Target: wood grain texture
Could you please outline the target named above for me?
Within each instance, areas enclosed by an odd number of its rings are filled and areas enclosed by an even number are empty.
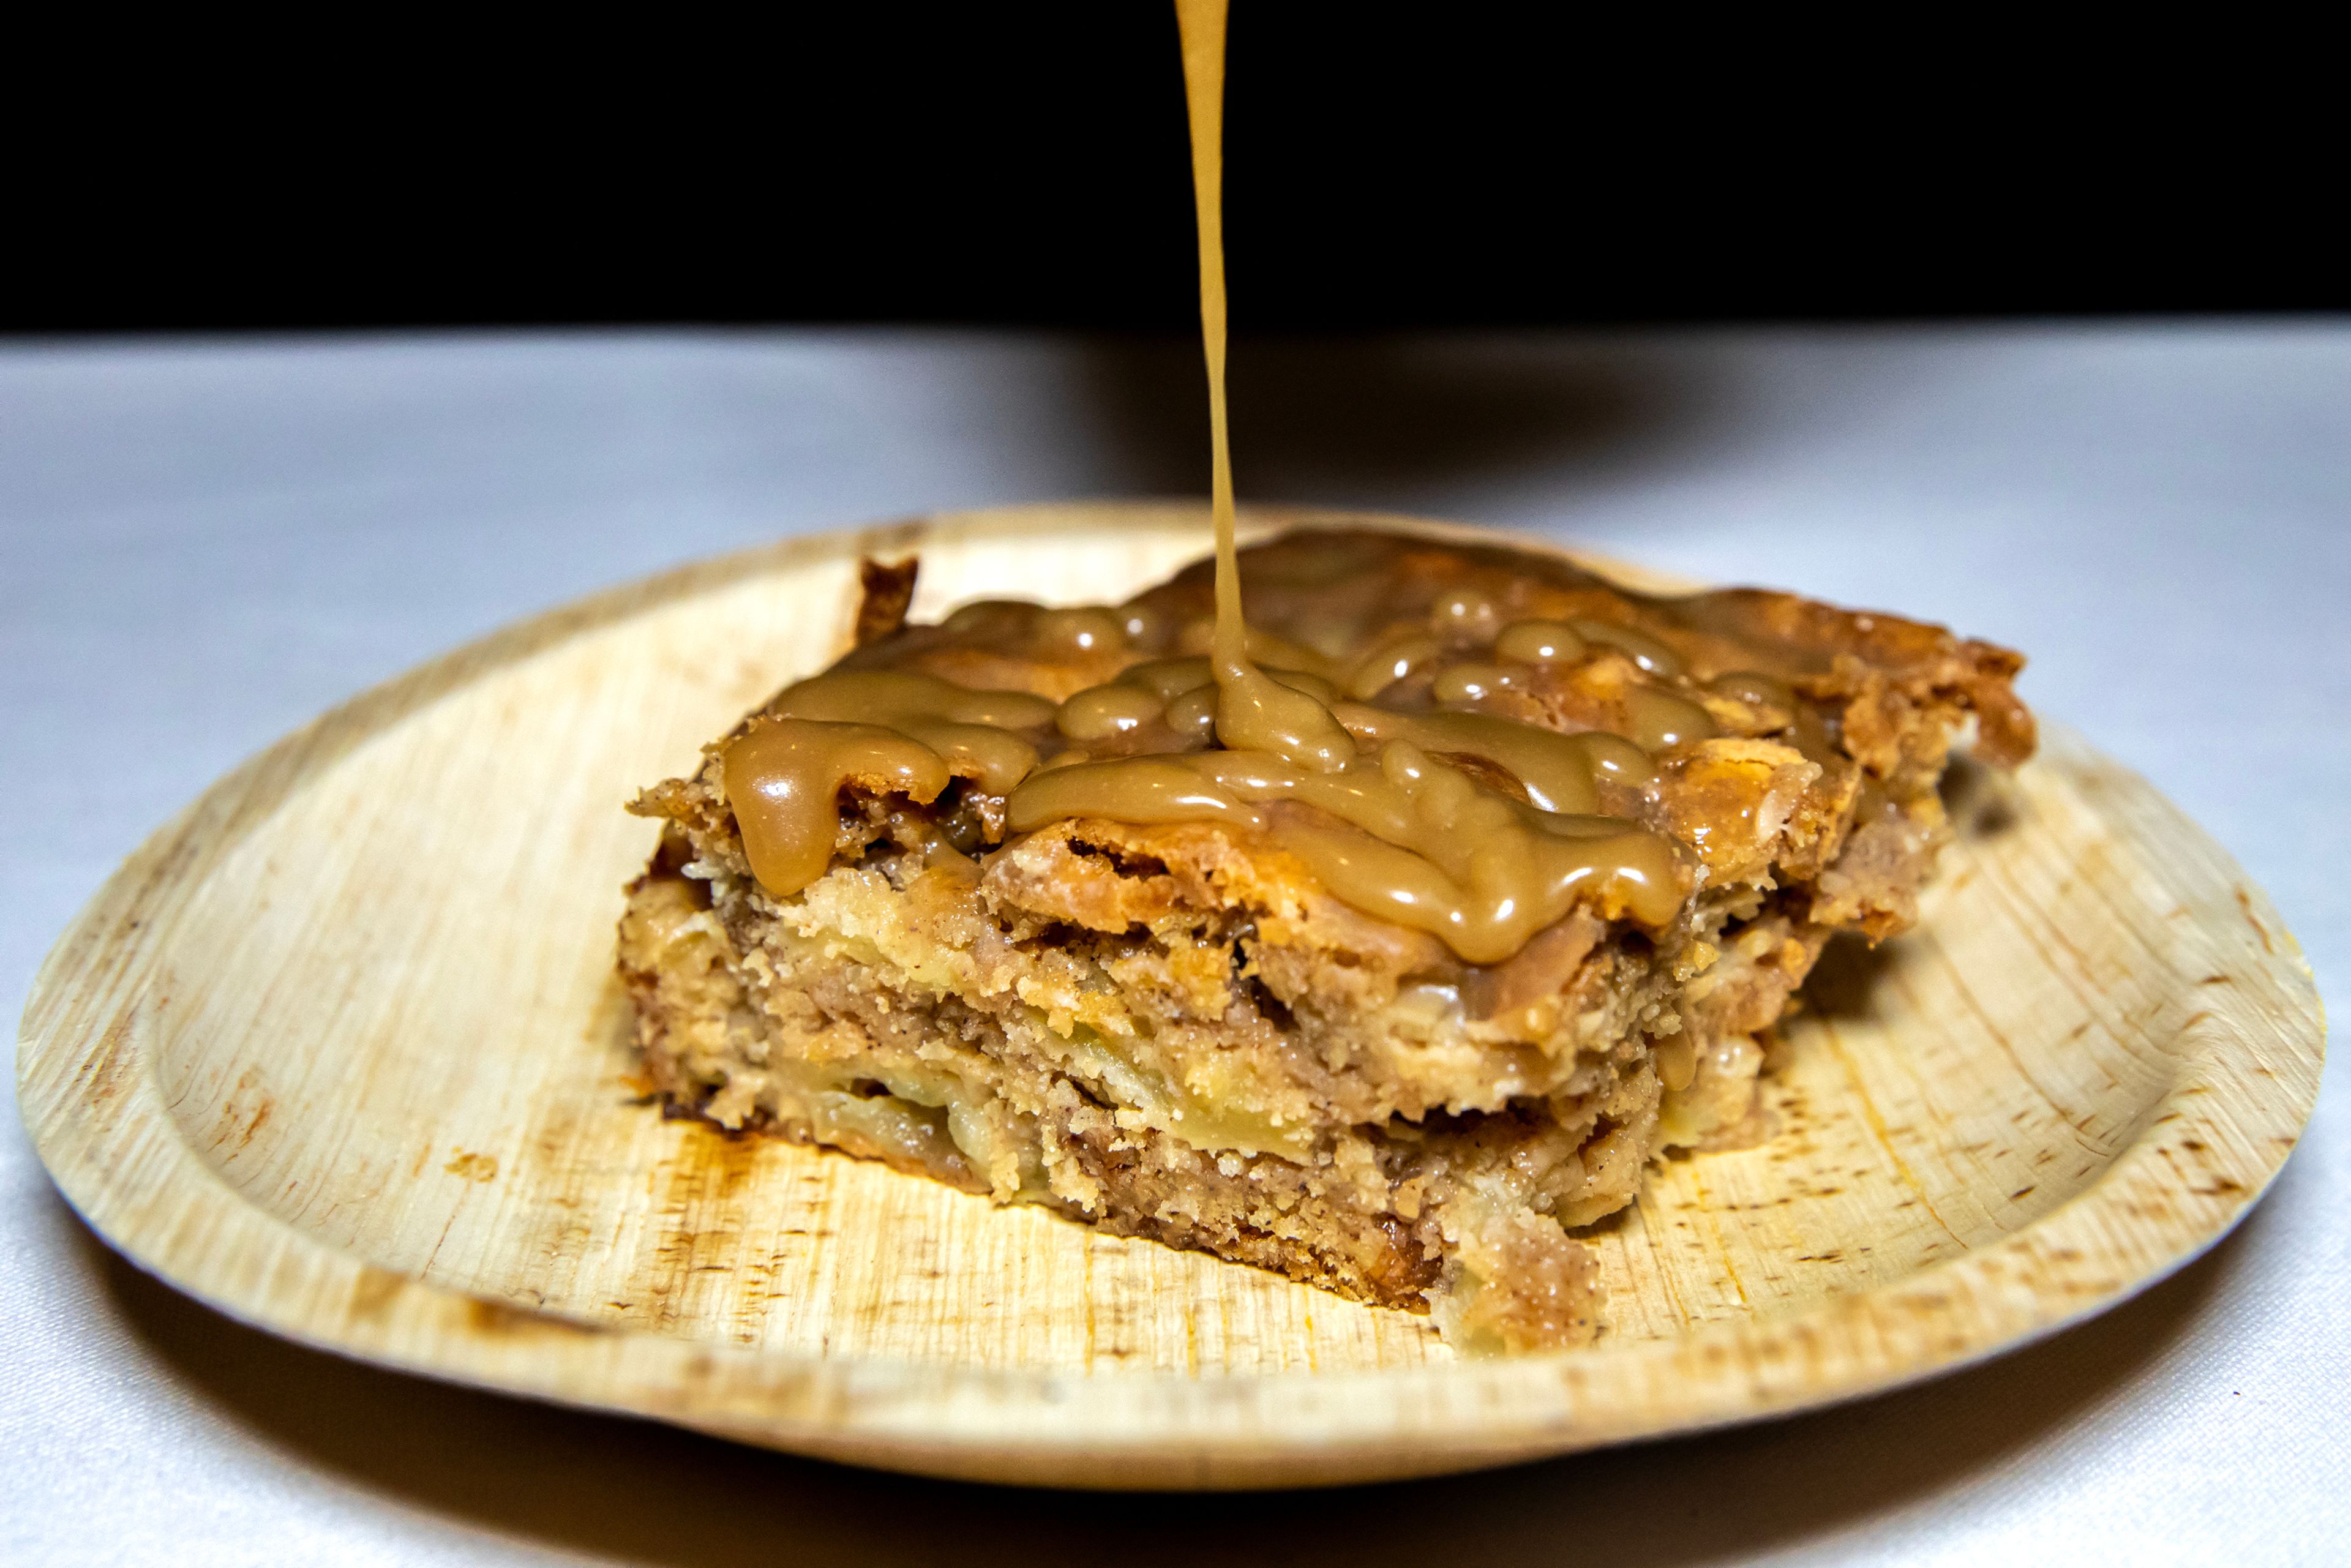
[[[745,708],[846,645],[859,554],[922,550],[919,616],[983,594],[1088,601],[1123,594],[1203,552],[1199,507],[1092,505],[958,515],[778,546],[674,573],[528,622],[332,711],[226,777],[131,856],[64,936],[39,975],[20,1036],[18,1086],[29,1131],[64,1194],[114,1246],[174,1285],[249,1322],[390,1365],[564,1402],[628,1410],[808,1454],[946,1475],[1050,1484],[1188,1488],[1330,1482],[1452,1470],[1796,1409],[1915,1379],[2045,1333],[2158,1280],[2226,1233],[2282,1166],[2316,1094],[2325,1030],[2306,965],[2265,897],[2205,835],[2147,786],[2057,727],[2019,777],[1968,774],[1953,800],[1959,831],[1916,932],[1878,950],[1833,948],[1768,1092],[1779,1132],[1761,1148],[1667,1162],[1635,1209],[1599,1236],[1613,1327],[1593,1350],[1506,1363],[1457,1361],[1420,1319],[1357,1306],[1265,1274],[979,1199],[842,1156],[663,1120],[631,1080],[625,1003],[611,977],[613,921],[656,831],[619,810],[636,788],[680,771]]]

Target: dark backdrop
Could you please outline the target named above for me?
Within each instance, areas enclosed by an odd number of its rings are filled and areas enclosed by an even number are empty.
[[[1173,13],[1161,0],[1089,0],[1069,5],[790,6],[759,15],[556,13],[522,30],[392,9],[246,27],[101,16],[16,60],[9,329],[35,331],[600,322],[907,320],[1162,329],[1193,321],[1191,221]],[[2248,14],[2172,31],[2151,12],[2072,32],[2042,13],[1886,11],[1761,26],[1691,11],[1238,2],[1230,55],[1228,235],[1238,329],[1322,331],[1436,325],[2338,308],[2351,300],[2332,219],[2342,184],[2339,91],[2317,79],[2321,41]]]

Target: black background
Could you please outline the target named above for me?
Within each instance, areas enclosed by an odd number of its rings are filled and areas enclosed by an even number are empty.
[[[641,322],[913,321],[1176,331],[1196,320],[1183,97],[1171,7],[1158,0],[648,14],[554,12],[526,25],[386,9],[243,26],[104,15],[16,52],[8,329],[24,332]],[[2071,33],[2039,14],[1961,9],[1738,21],[1700,10],[1238,4],[1231,41],[1227,225],[1238,331],[1361,331],[1406,327],[2334,309],[2351,302],[2335,226],[2343,139],[2321,39],[2247,14],[2175,27],[2149,10]]]

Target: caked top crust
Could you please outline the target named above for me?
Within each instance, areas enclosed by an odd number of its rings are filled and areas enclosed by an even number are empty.
[[[2013,767],[2030,757],[2036,742],[2034,720],[2011,688],[2025,658],[1998,644],[1957,636],[1943,627],[1878,612],[1847,610],[1784,591],[1738,587],[1676,597],[1634,594],[1558,557],[1494,545],[1462,545],[1359,528],[1295,530],[1244,553],[1243,598],[1249,624],[1273,627],[1340,658],[1359,658],[1432,620],[1454,633],[1438,637],[1454,653],[1429,661],[1430,678],[1489,636],[1478,598],[1492,607],[1492,622],[1593,620],[1653,638],[1675,653],[1689,681],[1705,689],[1747,671],[1766,674],[1823,703],[1844,705],[1849,727],[1852,697],[1954,702],[1977,718],[1976,757],[1997,767]],[[1213,614],[1213,563],[1202,560],[1134,601],[1191,625]],[[1608,716],[1597,707],[1581,716],[1595,722]],[[1644,666],[1651,686],[1671,687]]]
[[[1953,734],[1973,718],[1980,758],[2013,764],[2032,750],[2033,722],[2011,688],[2020,655],[1919,622],[1750,589],[1665,599],[1629,593],[1553,557],[1360,529],[1304,529],[1243,552],[1241,578],[1251,658],[1344,728],[1337,766],[1312,766],[1218,744],[1217,689],[1206,655],[1214,635],[1214,578],[1206,561],[1121,605],[1053,610],[1004,601],[967,605],[933,626],[903,624],[912,568],[868,567],[858,647],[824,674],[785,689],[713,748],[696,817],[723,815],[763,888],[785,897],[881,836],[928,835],[967,856],[1071,821],[1115,821],[1129,831],[1204,822],[1264,849],[1362,915],[1433,937],[1475,966],[1500,963],[1573,911],[1660,931],[1708,884],[1809,880],[1874,820],[1939,824],[1932,792]],[[1876,936],[1902,923],[1893,911],[1859,911],[1855,922]],[[680,817],[687,800],[664,786],[643,808]]]

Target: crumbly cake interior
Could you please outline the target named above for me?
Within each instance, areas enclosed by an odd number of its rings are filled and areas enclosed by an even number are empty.
[[[1196,714],[1215,608],[1207,562],[1116,608],[969,605],[935,625],[902,625],[912,570],[869,567],[857,647],[825,676],[788,689],[708,748],[697,772],[649,789],[630,809],[664,823],[659,850],[630,893],[619,945],[646,1071],[673,1106],[726,1125],[825,1145],[975,1192],[1265,1268],[1377,1306],[1432,1313],[1447,1343],[1474,1354],[1583,1343],[1602,1323],[1593,1255],[1575,1232],[1631,1203],[1649,1163],[1667,1149],[1732,1147],[1757,1136],[1754,1088],[1769,1034],[1831,935],[1901,931],[1946,832],[1936,788],[1955,738],[1971,730],[1978,758],[2011,765],[2031,752],[2032,722],[2011,691],[2019,656],[1924,624],[1750,590],[1663,600],[1627,594],[1556,558],[1375,532],[1305,530],[1243,553],[1251,655],[1324,702],[1366,748],[1409,726],[1423,766],[1531,811],[1542,789],[1501,757],[1520,727],[1635,742],[1636,764],[1593,765],[1593,813],[1656,849],[1670,888],[1576,884],[1559,916],[1502,948],[1384,915],[1333,874],[1330,813],[1301,797],[1259,792],[1245,815],[1071,814],[1024,824],[1054,772],[1139,757],[1233,768]],[[807,718],[877,673],[1032,700],[987,719],[1035,747],[1019,768],[939,740],[943,784],[872,764],[835,766],[813,860],[797,879],[778,874],[741,768],[756,737],[871,728]]]

